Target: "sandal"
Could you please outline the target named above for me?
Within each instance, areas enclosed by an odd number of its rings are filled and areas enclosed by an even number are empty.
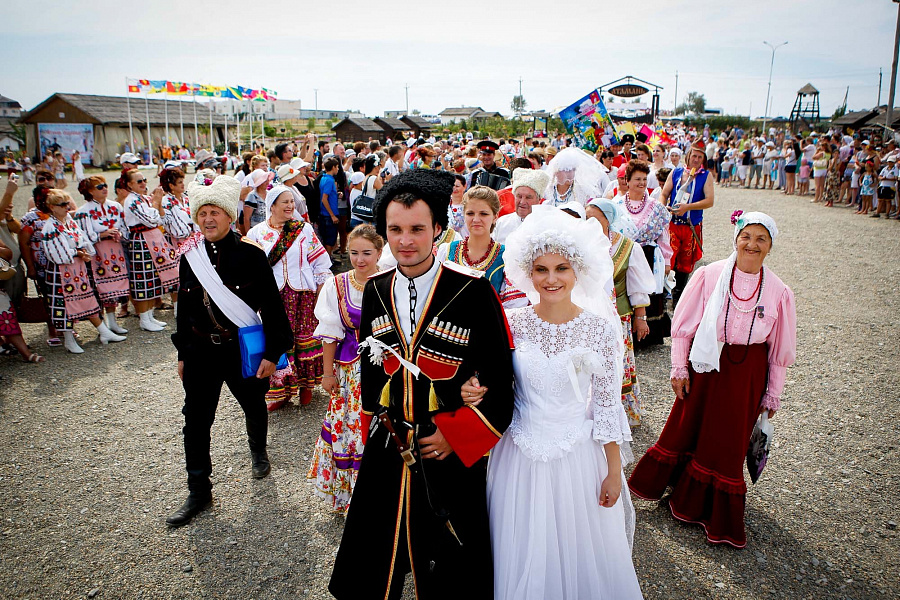
[[[29,357],[27,358],[26,362],[33,363],[41,363],[45,361],[44,357],[35,353],[31,353]]]
[[[63,344],[60,338],[56,337],[51,338],[47,339],[47,343],[49,347],[61,347]]]

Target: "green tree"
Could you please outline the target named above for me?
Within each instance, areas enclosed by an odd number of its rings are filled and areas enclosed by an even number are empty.
[[[413,116],[417,116],[421,115],[421,111],[418,109],[413,109],[411,112]]]
[[[695,114],[699,115],[705,113],[706,104],[706,100],[704,95],[697,92],[689,92],[684,102],[676,108],[676,114]]]
[[[314,117],[310,117],[307,121],[307,128],[310,132],[315,131],[316,127],[316,120]]]
[[[325,121],[325,126],[329,131],[332,129],[333,125],[333,121],[330,119]]]
[[[527,106],[527,102],[522,95],[515,95],[510,105],[511,110],[518,116],[521,116]]]
[[[846,102],[836,109],[831,118],[832,121],[836,119],[845,115],[847,111],[847,107]]]
[[[264,132],[265,136],[271,138],[275,138],[276,136],[276,129],[272,126],[267,124],[265,125],[264,126]]]

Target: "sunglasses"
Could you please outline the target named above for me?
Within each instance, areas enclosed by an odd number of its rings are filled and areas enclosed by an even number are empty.
[[[68,207],[68,202],[64,202],[66,203],[52,203],[48,204],[51,206],[58,207]]]
[[[141,179],[135,180],[131,183],[138,183],[136,184],[146,183],[147,181],[147,180],[143,178]]]
[[[40,182],[51,181],[54,179],[43,176],[39,176],[38,178],[37,176],[37,181]]]
[[[106,189],[108,186],[108,184],[104,183],[99,184],[95,185],[95,189],[98,190]]]

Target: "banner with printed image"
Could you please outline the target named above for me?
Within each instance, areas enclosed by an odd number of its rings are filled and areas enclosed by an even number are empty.
[[[572,135],[577,146],[593,153],[601,146],[608,147],[617,140],[616,130],[598,90],[594,90],[568,107],[560,111],[559,115],[565,126],[568,133]]]
[[[71,162],[73,152],[79,151],[81,162],[85,164],[91,164],[94,145],[93,125],[89,124],[65,123],[38,123],[38,136],[40,145],[41,155],[51,154],[57,151],[61,152],[67,162]]]

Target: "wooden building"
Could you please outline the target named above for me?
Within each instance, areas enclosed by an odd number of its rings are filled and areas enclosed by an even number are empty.
[[[365,118],[353,118],[349,117],[344,119],[331,128],[339,142],[356,142],[358,141],[367,142],[374,139],[382,140],[385,136],[385,130],[372,120]]]

